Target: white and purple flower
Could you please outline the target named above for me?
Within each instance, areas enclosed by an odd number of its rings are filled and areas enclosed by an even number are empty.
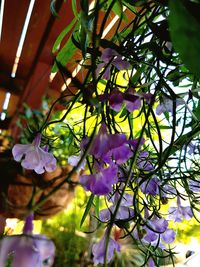
[[[17,144],[13,146],[12,153],[15,161],[21,161],[21,164],[23,168],[30,170],[34,170],[37,174],[41,174],[45,172],[45,171],[50,172],[54,171],[56,168],[56,161],[55,157],[51,154],[46,151],[48,150],[46,146],[43,148],[40,147],[41,139],[41,135],[42,134],[38,133],[32,143],[33,144]]]

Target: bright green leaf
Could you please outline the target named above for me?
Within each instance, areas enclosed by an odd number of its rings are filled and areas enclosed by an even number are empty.
[[[99,217],[99,212],[100,204],[100,200],[99,196],[96,196],[95,199],[95,214],[98,219]]]
[[[82,226],[87,216],[88,215],[92,205],[93,205],[94,196],[92,193],[87,203],[87,205],[85,209],[84,213],[81,220],[80,227]]]
[[[57,61],[64,66],[66,65],[68,61],[72,58],[75,53],[77,49],[77,48],[72,41],[72,39],[70,38],[58,54],[56,58]],[[52,68],[52,71],[53,73],[58,71],[58,68],[56,63],[55,63]]]
[[[76,0],[72,0],[72,8],[75,18],[78,19],[79,18],[79,14],[77,10]]]
[[[185,0],[170,0],[170,11],[169,22],[171,37],[175,50],[179,53],[181,58],[183,62],[188,68],[188,69],[198,77],[200,77],[199,50],[200,52],[200,25],[198,21],[189,11],[184,4],[185,4]]]
[[[59,46],[63,39],[72,28],[74,25],[76,21],[76,18],[74,18],[68,26],[61,32],[56,40],[52,49],[52,52],[55,53],[59,48]]]

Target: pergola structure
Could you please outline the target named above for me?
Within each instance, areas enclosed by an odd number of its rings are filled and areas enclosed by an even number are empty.
[[[60,33],[72,20],[74,17],[70,0],[65,1],[61,0],[55,1],[55,6],[58,16],[55,16],[51,13],[49,0],[1,0],[0,21],[0,58],[1,62],[0,69],[0,129],[8,129],[11,121],[15,120],[19,111],[20,111],[23,103],[27,103],[32,108],[36,109],[40,107],[42,96],[47,95],[57,98],[62,91],[67,88],[60,73],[51,73],[52,66],[56,56],[52,51],[53,44]],[[82,58],[80,52],[77,48],[77,51],[69,61],[66,66],[69,71],[80,80],[82,75],[81,68],[76,62]],[[108,20],[104,30],[104,35],[107,39],[116,26],[119,17],[113,13]],[[60,50],[71,34],[70,31],[63,40],[59,48]],[[100,25],[103,14],[100,14],[99,23]],[[129,11],[125,10],[127,16],[129,19]],[[68,84],[70,87],[70,79],[68,79]],[[91,0],[91,8],[93,2]]]

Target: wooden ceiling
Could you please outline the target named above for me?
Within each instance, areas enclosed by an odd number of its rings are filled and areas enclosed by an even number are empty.
[[[6,92],[10,92],[11,94],[6,120],[0,122],[0,128],[6,128],[9,120],[21,106],[23,102],[27,103],[33,108],[39,108],[41,101],[41,96],[46,94],[49,89],[49,79],[51,71],[51,67],[55,57],[52,53],[52,48],[55,41],[60,32],[70,23],[73,18],[73,13],[71,7],[71,1],[69,0],[65,2],[61,0],[56,2],[56,7],[59,17],[56,17],[51,14],[49,0],[35,0],[33,9],[26,36],[15,78],[11,77],[12,70],[20,38],[22,31],[29,6],[30,1],[26,0],[5,0],[2,30],[0,45],[0,58],[1,62],[0,67],[0,112],[2,112],[2,108]],[[59,91],[61,88],[53,88],[51,85],[51,90],[53,89]]]
[[[35,0],[24,44],[18,66],[15,78],[11,77],[12,70],[20,38],[27,14],[30,2],[27,0],[5,0],[3,16],[2,33],[0,43],[0,58],[1,62],[0,67],[0,113],[2,113],[2,108],[7,91],[11,94],[5,120],[0,120],[0,129],[5,129],[9,127],[10,121],[15,119],[23,104],[25,102],[32,108],[40,108],[42,96],[49,94],[57,98],[60,94],[63,83],[63,79],[58,72],[52,81],[50,81],[51,68],[56,55],[52,54],[52,48],[55,41],[59,34],[72,20],[74,16],[71,5],[71,0],[57,0],[55,6],[59,17],[53,16],[50,10],[50,0]],[[66,66],[72,73],[75,66],[75,59],[82,59],[79,50]],[[110,22],[116,15],[113,13],[109,18],[106,27]],[[64,39],[61,44],[61,48],[70,35],[70,32]],[[106,34],[108,38],[113,28]],[[81,72],[78,77],[81,79]]]

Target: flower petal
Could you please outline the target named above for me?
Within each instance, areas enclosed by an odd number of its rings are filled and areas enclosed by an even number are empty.
[[[106,195],[110,192],[112,191],[112,185],[117,182],[117,175],[118,169],[114,164],[105,169],[103,169],[99,172],[95,174],[87,175],[80,176],[80,182],[85,188],[93,193],[93,194],[98,195]]]
[[[175,231],[172,229],[167,229],[161,236],[162,240],[166,243],[169,244],[173,242],[174,242],[176,235]]]
[[[25,154],[28,153],[34,148],[32,144],[16,144],[12,149],[12,153],[15,161],[20,161]]]
[[[104,234],[104,237],[98,243],[93,245],[92,250],[93,256],[94,256],[93,260],[95,265],[99,264],[103,264],[104,262],[105,255],[106,251],[106,237]],[[115,251],[120,251],[120,245],[114,240],[110,238],[109,237],[108,245],[107,258],[107,262],[110,262],[112,259]]]
[[[25,158],[22,162],[21,164],[23,168],[28,169],[32,169],[34,170],[39,164],[40,166],[40,159],[41,161],[39,150],[38,152],[38,148],[33,149],[35,150],[29,151],[30,152],[26,153]]]

